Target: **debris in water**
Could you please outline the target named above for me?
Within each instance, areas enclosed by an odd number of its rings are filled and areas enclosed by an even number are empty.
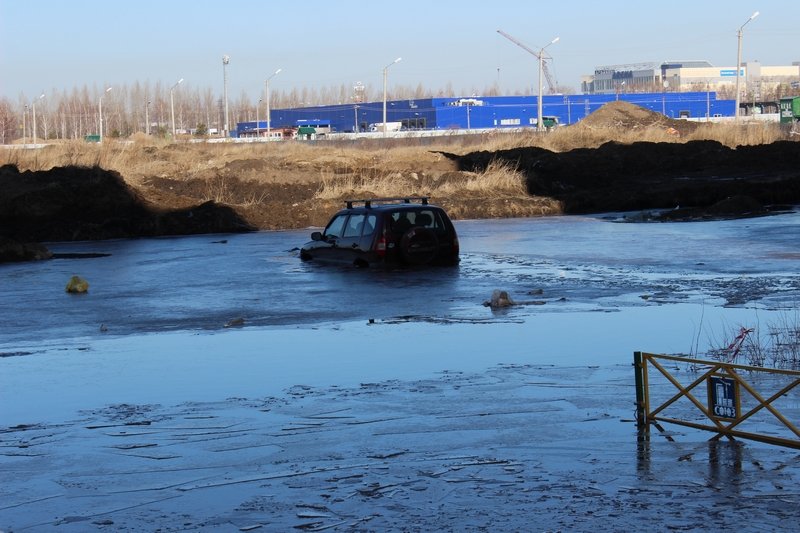
[[[89,285],[88,281],[78,276],[75,275],[71,277],[66,286],[66,292],[71,293],[85,293],[88,291]]]
[[[499,290],[495,289],[493,292],[490,300],[483,303],[484,306],[491,307],[492,309],[496,309],[509,307],[516,304],[509,296],[507,291]]]

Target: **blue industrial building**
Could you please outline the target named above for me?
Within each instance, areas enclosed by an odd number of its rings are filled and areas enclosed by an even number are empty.
[[[403,130],[429,130],[515,128],[537,126],[538,98],[534,96],[497,96],[491,97],[426,98],[387,101],[387,123],[400,123]],[[544,95],[542,104],[544,117],[557,117],[559,124],[566,125],[576,123],[609,102],[617,100],[629,102],[672,118],[733,117],[735,104],[734,100],[718,100],[715,92],[666,92],[652,93],[573,95]],[[383,123],[383,102],[362,103],[272,110],[270,128],[274,130],[295,129],[304,125],[322,125],[325,131],[338,132],[370,132],[370,125]],[[266,120],[238,123],[234,136],[254,136],[257,130],[262,136],[267,128]]]

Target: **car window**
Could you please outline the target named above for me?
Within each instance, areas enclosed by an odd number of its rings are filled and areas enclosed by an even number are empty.
[[[344,226],[345,222],[347,218],[347,214],[343,214],[335,217],[329,224],[325,230],[324,235],[327,237],[338,237],[342,236],[342,230]]]
[[[342,236],[346,238],[359,237],[361,234],[364,223],[365,218],[365,214],[351,214],[346,225]]]
[[[371,214],[366,216],[366,220],[365,220],[362,232],[362,236],[366,236],[370,235],[374,232],[376,225],[377,217]]]
[[[430,228],[434,227],[434,221],[436,220],[432,211],[430,210],[425,210],[423,211],[416,211],[414,219],[414,225],[424,227]]]
[[[402,234],[403,233],[412,227],[412,220],[409,216],[409,212],[404,210],[405,211],[395,211],[391,213],[391,231],[398,234]]]

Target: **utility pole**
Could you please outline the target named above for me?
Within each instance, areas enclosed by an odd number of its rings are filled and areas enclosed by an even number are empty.
[[[271,135],[271,116],[270,93],[270,80],[282,71],[282,68],[279,68],[271,75],[265,80],[265,87],[266,109],[267,117],[266,115],[267,129],[267,139],[269,142]]]
[[[759,12],[755,11],[745,23],[740,26],[737,33],[737,61],[736,65],[735,104],[735,121],[739,120],[740,91],[741,56],[742,45],[743,29],[747,24],[758,16]]]
[[[399,62],[403,58],[399,57],[383,69],[383,137],[387,137],[387,75],[389,67]]]
[[[228,136],[229,120],[228,105],[227,82],[227,66],[230,61],[230,56],[224,55],[222,59],[223,63],[223,71],[224,85],[223,89],[224,95],[224,109],[225,113],[224,118],[224,127],[223,129],[226,140]]]
[[[559,41],[559,37],[555,38],[537,52],[522,43],[515,38],[501,30],[497,30],[497,32],[521,48],[533,55],[538,59],[539,74],[538,95],[537,118],[537,131],[544,131],[543,118],[543,76],[547,76],[550,92],[556,91],[556,86],[550,75],[544,62],[544,52],[546,48]]]

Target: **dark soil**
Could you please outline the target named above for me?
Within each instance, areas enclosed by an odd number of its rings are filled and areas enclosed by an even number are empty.
[[[58,241],[90,240],[182,234],[219,233],[249,231],[257,229],[230,207],[210,201],[188,205],[184,202],[167,202],[160,204],[148,200],[127,184],[119,174],[99,168],[62,167],[40,172],[27,171],[20,173],[14,165],[0,166],[0,246],[0,261],[35,259],[49,256],[38,247],[19,243]]]
[[[494,160],[508,161],[526,175],[528,192],[532,195],[552,197],[562,202],[565,213],[588,213],[681,208],[681,218],[728,217],[767,209],[771,206],[800,203],[800,143],[787,141],[731,149],[715,141],[694,141],[685,143],[656,143],[644,142],[625,145],[611,142],[594,149],[578,149],[558,154],[541,148],[523,148],[494,152],[475,152],[462,156],[450,155],[463,171],[482,171]],[[737,197],[746,201],[719,203]]]

